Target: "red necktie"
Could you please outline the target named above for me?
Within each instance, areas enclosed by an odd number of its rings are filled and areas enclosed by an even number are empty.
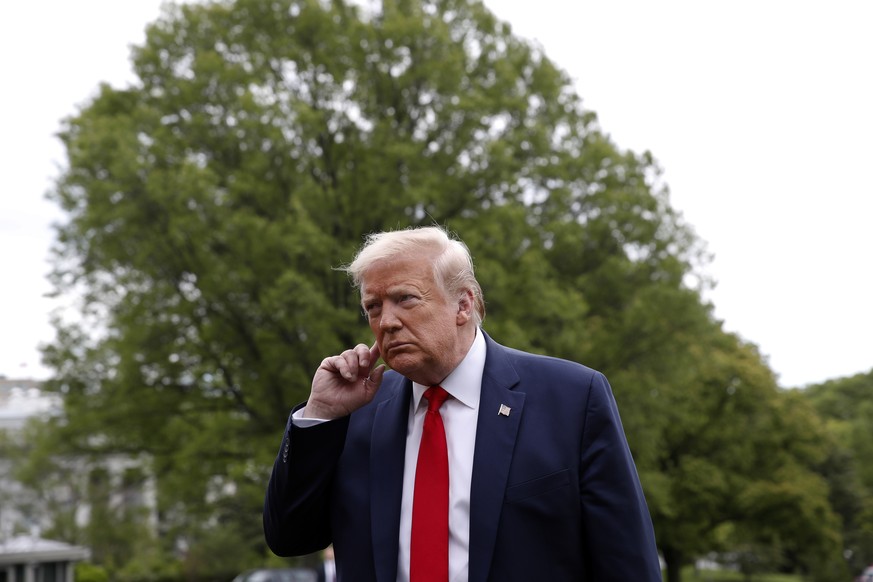
[[[448,522],[449,472],[445,430],[439,409],[448,396],[445,390],[438,386],[431,386],[423,395],[428,401],[428,409],[425,415],[422,436],[415,473],[410,559],[410,582],[448,582],[448,543],[449,535]]]

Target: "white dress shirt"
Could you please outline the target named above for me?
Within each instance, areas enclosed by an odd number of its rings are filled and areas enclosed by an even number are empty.
[[[325,582],[336,582],[336,576],[335,561],[332,559],[328,560],[324,560],[323,567],[325,575]]]
[[[440,385],[452,397],[445,401],[440,410],[445,428],[449,463],[449,582],[467,582],[469,566],[470,499],[473,462],[481,386],[486,354],[486,346],[483,334],[477,331],[473,344],[464,359]],[[407,434],[401,507],[397,582],[408,582],[410,569],[410,549],[415,471],[427,405],[422,396],[428,387],[413,382],[413,392]]]
[[[452,397],[445,401],[440,410],[446,433],[449,467],[449,582],[467,582],[469,567],[470,502],[473,462],[481,386],[487,350],[483,334],[477,329],[473,344],[463,360],[440,385]],[[427,405],[422,396],[429,386],[413,383],[413,393],[410,408],[406,444],[400,519],[397,582],[409,582],[412,515],[415,471]],[[325,422],[320,419],[304,418],[302,407],[291,417],[294,425],[303,428]]]

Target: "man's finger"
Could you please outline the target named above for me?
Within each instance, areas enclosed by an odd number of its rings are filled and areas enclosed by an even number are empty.
[[[372,369],[364,382],[364,388],[374,393],[380,387],[386,366],[383,364]]]
[[[357,376],[359,367],[358,364],[358,357],[353,350],[348,350],[333,359],[333,366],[346,381],[353,381]]]
[[[374,341],[373,346],[369,348],[369,357],[370,361],[369,365],[371,369],[375,366],[381,356],[381,352],[378,343]]]
[[[355,355],[360,366],[368,370],[372,367],[373,361],[370,356],[370,351],[368,347],[364,344],[357,344],[353,349]]]

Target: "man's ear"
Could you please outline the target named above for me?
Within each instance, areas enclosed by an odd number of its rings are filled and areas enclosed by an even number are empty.
[[[456,320],[459,326],[463,325],[473,319],[473,311],[474,307],[473,302],[473,294],[471,290],[464,290],[458,301],[458,308]]]

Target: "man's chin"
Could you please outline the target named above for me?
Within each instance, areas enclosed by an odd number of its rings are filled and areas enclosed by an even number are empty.
[[[385,360],[386,364],[393,370],[414,382],[425,385],[430,385],[428,382],[428,375],[423,373],[422,364],[421,359],[411,354],[399,354]]]
[[[410,354],[401,352],[396,354],[390,355],[387,358],[383,357],[384,360],[391,369],[407,377],[418,369],[420,362]]]

